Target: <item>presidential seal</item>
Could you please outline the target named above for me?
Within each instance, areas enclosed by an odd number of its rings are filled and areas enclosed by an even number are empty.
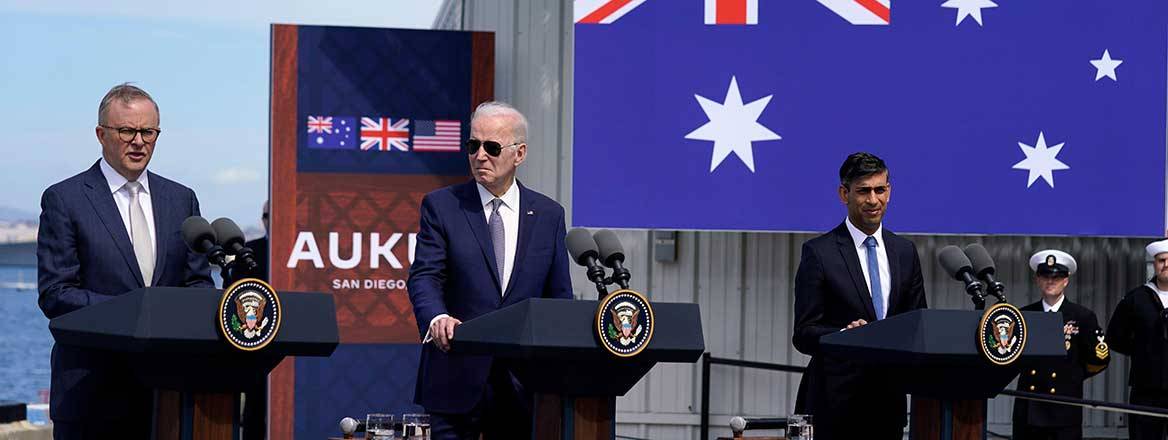
[[[1008,365],[1014,362],[1021,354],[1024,348],[1028,332],[1022,313],[1018,308],[1007,303],[997,303],[991,307],[984,313],[979,325],[978,336],[978,345],[981,352],[986,359],[997,365]]]
[[[595,326],[600,343],[608,352],[620,357],[631,357],[640,353],[649,343],[653,335],[654,319],[652,308],[644,296],[632,290],[623,289],[611,293],[602,300],[595,316]]]
[[[279,329],[282,317],[282,309],[276,292],[270,285],[258,279],[246,278],[236,282],[225,290],[220,302],[217,320],[221,334],[235,348],[246,351],[260,350],[274,339]]]

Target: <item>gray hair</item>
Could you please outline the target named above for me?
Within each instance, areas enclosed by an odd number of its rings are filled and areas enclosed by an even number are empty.
[[[108,91],[101,101],[98,110],[98,124],[104,124],[106,112],[111,103],[116,100],[120,101],[124,104],[128,104],[137,99],[144,99],[150,101],[158,112],[158,105],[148,93],[142,89],[128,82],[114,86]]]
[[[524,115],[514,107],[506,103],[498,101],[487,101],[477,106],[471,117],[471,125],[478,117],[507,117],[512,118],[513,122],[512,129],[513,142],[521,143],[526,142],[528,123]]]

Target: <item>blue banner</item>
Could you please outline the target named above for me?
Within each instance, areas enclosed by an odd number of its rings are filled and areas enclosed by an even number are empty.
[[[301,172],[409,174],[469,176],[468,163],[458,148],[469,127],[472,67],[470,62],[471,38],[469,33],[433,31],[303,26],[299,33],[298,79],[299,83],[297,170]],[[450,134],[435,143],[433,127],[436,122],[453,122]],[[416,131],[419,124],[428,130]]]
[[[576,226],[719,230],[822,231],[841,223],[846,214],[837,194],[839,167],[849,153],[868,150],[888,162],[893,189],[886,224],[899,232],[1117,236],[1163,236],[1165,228],[1165,134],[1168,56],[1168,3],[955,0],[928,2],[899,0],[705,1],[652,1],[576,3],[573,222]]]

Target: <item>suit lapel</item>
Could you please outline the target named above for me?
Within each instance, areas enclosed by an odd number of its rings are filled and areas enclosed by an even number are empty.
[[[461,188],[460,195],[462,209],[472,231],[488,264],[489,272],[497,291],[501,291],[501,283],[496,270],[497,266],[485,216],[485,212],[474,181],[470,181]]]
[[[530,192],[516,180],[516,184],[519,185],[520,195],[520,204],[518,212],[519,220],[518,219],[519,232],[512,272],[510,275],[507,290],[504,294],[505,299],[514,287],[518,272],[522,266],[520,263],[523,259],[529,246],[531,233],[537,221],[537,213],[533,208],[534,197],[530,195]]]
[[[166,188],[161,179],[151,173],[150,177],[151,191],[150,198],[154,220],[154,245],[156,258],[151,285],[156,286],[162,277],[166,263],[166,248],[162,242],[167,235],[162,231],[172,231],[180,229],[171,215],[175,212],[170,205],[173,200],[165,195]]]
[[[854,284],[856,294],[858,299],[865,309],[866,313],[866,319],[869,321],[875,321],[875,310],[872,301],[871,295],[863,278],[863,273],[856,250],[856,246],[851,237],[845,225],[840,225],[836,230],[836,238],[840,253],[847,267],[851,278]]]
[[[882,238],[885,246],[885,250],[888,258],[889,270],[891,278],[889,284],[891,292],[887,292],[888,298],[888,308],[886,311],[886,317],[893,314],[893,309],[898,302],[901,291],[898,287],[900,283],[903,268],[900,267],[899,261],[899,254],[891,244],[893,242],[891,233],[887,230],[882,229]]]
[[[129,236],[111,193],[108,184],[102,175],[99,165],[95,164],[89,171],[86,186],[85,195],[97,213],[99,218],[108,231],[115,246],[122,255],[139,287],[144,286],[142,275],[133,251]]]

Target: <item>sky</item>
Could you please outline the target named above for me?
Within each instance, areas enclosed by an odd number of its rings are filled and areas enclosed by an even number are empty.
[[[135,0],[98,2],[77,0],[45,1],[0,0],[0,41],[8,42],[0,60],[0,119],[9,125],[0,141],[0,207],[38,214],[41,192],[50,185],[86,170],[100,157],[101,148],[94,133],[98,103],[111,86],[131,81],[151,94],[160,106],[160,135],[149,170],[195,189],[205,218],[230,217],[244,227],[258,227],[261,206],[268,192],[268,129],[270,25],[275,23],[429,29],[441,5],[441,0],[339,0],[326,4],[301,0],[188,2]]]

